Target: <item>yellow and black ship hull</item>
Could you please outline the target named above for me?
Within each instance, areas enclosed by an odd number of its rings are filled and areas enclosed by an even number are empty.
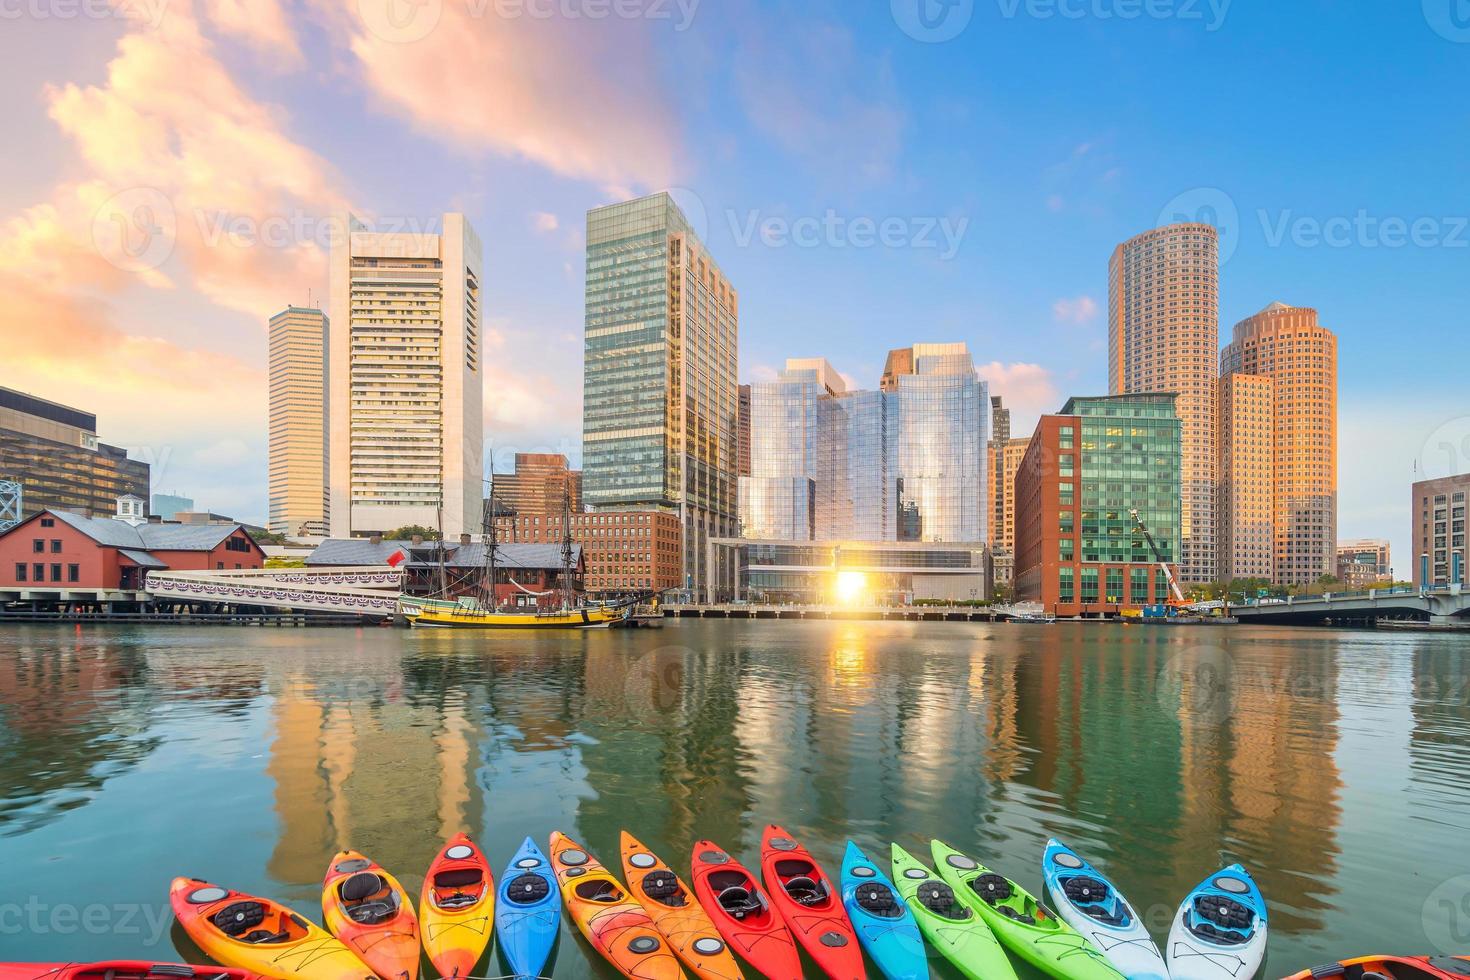
[[[406,596],[400,598],[400,612],[412,627],[462,629],[584,629],[607,628],[625,623],[631,612],[631,607],[582,607],[541,612],[531,611],[496,611],[468,608],[456,603],[419,599]]]

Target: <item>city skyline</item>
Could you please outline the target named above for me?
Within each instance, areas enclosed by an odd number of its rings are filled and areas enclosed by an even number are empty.
[[[1223,226],[1220,319],[1235,323],[1274,299],[1317,307],[1342,340],[1341,535],[1391,537],[1400,554],[1410,551],[1404,492],[1416,461],[1441,476],[1464,428],[1452,362],[1423,360],[1424,342],[1455,325],[1464,305],[1459,201],[1446,181],[1457,131],[1446,105],[1469,52],[1417,10],[1342,10],[1317,34],[1322,54],[1230,90],[1150,88],[1148,101],[1118,93],[1176,70],[1220,72],[1275,53],[1280,38],[1307,27],[1308,11],[1235,7],[1217,27],[1190,20],[1009,17],[981,7],[958,37],[934,45],[914,38],[888,12],[759,4],[735,30],[726,12],[700,8],[691,22],[578,22],[556,36],[526,18],[457,40],[450,20],[417,43],[391,45],[351,19],[312,29],[297,12],[267,3],[268,15],[247,26],[178,4],[151,25],[120,18],[34,21],[0,39],[18,77],[17,134],[39,152],[10,161],[0,245],[22,328],[3,383],[97,413],[104,437],[152,464],[157,485],[181,488],[214,509],[265,522],[265,317],[286,305],[321,302],[329,210],[356,201],[406,223],[458,208],[487,235],[487,374],[486,432],[501,451],[580,451],[580,214],[591,207],[669,185],[704,218],[708,245],[743,292],[741,381],[760,381],[789,354],[830,351],[839,371],[868,378],[915,318],[928,338],[968,341],[1023,434],[1069,392],[1106,391],[1099,349],[1107,248],[1177,216],[1215,215]],[[423,94],[426,67],[452,43],[468,70],[494,61],[484,34],[579,65],[527,96],[533,120],[477,98],[457,123]],[[109,219],[162,201],[176,228],[161,257],[143,237],[120,252]],[[1401,72],[1371,89],[1347,69],[1353,38],[1368,33],[1400,55]],[[1324,112],[1301,118],[1272,94],[1282,89],[1347,92]],[[862,245],[862,221],[905,220],[897,247]],[[122,141],[111,121],[135,117],[155,143]],[[632,66],[623,92],[593,97],[595,81]],[[237,136],[221,141],[210,119],[222,105]],[[207,182],[184,164],[196,152],[215,166]],[[1116,88],[1082,83],[1127,64]],[[181,67],[173,81],[156,59],[168,49]],[[1018,140],[1012,131],[1040,117],[1049,123]],[[1290,127],[1290,145],[1260,135]],[[1391,225],[1427,222],[1412,238]],[[394,70],[406,81],[401,92],[386,91]],[[952,255],[946,242],[969,219]],[[675,70],[686,85],[660,85]]]

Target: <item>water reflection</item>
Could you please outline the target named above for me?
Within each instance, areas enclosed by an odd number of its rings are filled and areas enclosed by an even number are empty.
[[[0,633],[0,862],[18,869],[21,892],[49,895],[57,868],[105,852],[109,873],[151,889],[181,869],[310,904],[331,853],[350,845],[373,854],[414,887],[441,839],[467,829],[502,861],[523,836],[563,828],[614,863],[618,830],[626,825],[677,866],[703,835],[753,859],[763,823],[779,820],[834,866],[847,836],[870,848],[942,837],[1034,886],[1042,841],[1058,834],[1103,866],[1140,905],[1166,915],[1186,889],[1226,860],[1249,864],[1273,906],[1273,950],[1289,964],[1347,938],[1412,950],[1425,886],[1414,881],[1435,847],[1456,850],[1470,826],[1469,672],[1454,644],[1437,638],[1298,632],[884,624],[690,624],[653,632],[478,637],[422,632],[90,631],[84,640],[43,626]],[[1413,838],[1401,841],[1404,814],[1372,805],[1376,791],[1406,777],[1417,800]],[[557,975],[601,975],[575,944],[565,944]],[[202,846],[181,859],[181,840],[228,840],[229,851]],[[1362,885],[1381,897],[1364,932]],[[172,805],[139,812],[137,800],[163,791]],[[44,936],[31,936],[27,954],[60,955]],[[211,806],[214,823],[201,830],[190,813]],[[1396,888],[1405,908],[1382,914]],[[85,819],[88,847],[73,845]]]

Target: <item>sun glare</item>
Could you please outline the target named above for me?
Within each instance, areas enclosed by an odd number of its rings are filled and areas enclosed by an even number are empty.
[[[834,590],[837,601],[843,605],[855,605],[865,597],[867,589],[867,577],[865,573],[854,571],[842,571],[837,574]]]

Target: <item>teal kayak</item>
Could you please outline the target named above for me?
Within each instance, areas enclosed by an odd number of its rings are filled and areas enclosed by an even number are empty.
[[[987,923],[1000,941],[1011,951],[1038,969],[1061,980],[1121,980],[1122,976],[1090,942],[1014,882],[997,874],[960,852],[937,840],[931,843],[932,856],[939,874],[955,893]]]
[[[1005,951],[984,921],[970,908],[959,900],[951,887],[901,847],[894,843],[892,847],[892,868],[894,885],[914,917],[922,934],[957,970],[970,980],[1015,980],[1015,972]]]

